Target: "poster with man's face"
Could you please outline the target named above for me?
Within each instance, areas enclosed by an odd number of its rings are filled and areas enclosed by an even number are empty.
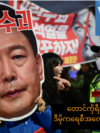
[[[95,46],[99,46],[100,40],[99,36],[96,36],[95,33],[95,7],[91,6],[76,13],[76,16],[73,24],[72,29],[77,37],[78,37],[80,41],[81,53],[84,60],[85,61],[89,61],[95,59],[95,55],[96,55],[95,53],[91,51],[90,47],[93,45]]]
[[[95,60],[95,53],[91,51],[90,47],[93,45],[99,46],[100,42],[99,36],[96,36],[95,33],[95,7],[93,6],[86,7],[86,8],[79,11],[77,11],[73,13],[61,15],[62,14],[57,14],[53,13],[34,4],[34,1],[30,2],[31,1],[17,1],[17,2],[9,0],[9,5],[10,5],[16,9],[18,9],[23,10],[23,9],[27,10],[27,9],[31,10],[32,14],[32,18],[33,26],[34,31],[37,37],[38,44],[39,48],[39,50],[41,54],[51,52],[58,54],[63,60],[63,65],[64,67],[74,65],[72,64],[85,63],[91,62]]]
[[[35,101],[38,96],[40,96],[41,92],[41,82],[43,79],[43,71],[42,60],[40,55],[38,52],[37,41],[34,33],[32,29],[31,18],[28,16],[30,16],[30,12],[29,10],[25,11],[25,10],[21,11],[17,10],[16,11],[11,7],[2,3],[0,3],[0,118],[1,120],[10,121],[15,121],[20,120],[29,116],[35,111],[37,107]]]

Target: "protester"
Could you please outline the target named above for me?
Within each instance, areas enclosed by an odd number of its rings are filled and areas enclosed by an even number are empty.
[[[87,95],[88,98],[89,87],[92,80],[93,76],[97,74],[97,70],[96,72],[95,69],[92,68],[90,64],[91,63],[83,63],[85,64],[81,64],[81,68],[80,69],[77,73],[77,76],[83,76],[84,80],[84,84],[81,90],[81,92],[82,92],[86,95]]]
[[[71,66],[68,72],[69,77],[75,79],[76,77],[77,71],[74,66]]]
[[[96,60],[97,67],[99,71],[98,74],[96,74],[92,81],[90,85],[90,102],[95,103],[96,102],[100,102],[100,97],[99,93],[100,87],[100,46],[92,46],[91,49],[93,52],[97,53]],[[94,94],[93,96],[93,92],[96,92],[98,93],[98,98],[95,93]]]
[[[95,52],[97,54],[96,58],[96,62],[98,70],[99,70],[97,75],[97,72],[94,77],[94,75],[91,75],[92,78],[93,76],[92,80],[90,84],[89,91],[89,102],[92,103],[100,103],[100,93],[99,95],[100,87],[100,46],[91,46],[91,51]],[[92,133],[90,132],[95,133],[100,133],[100,129],[91,129],[89,130],[90,129],[86,130],[85,129],[84,133]]]
[[[43,84],[42,83],[43,95],[43,99],[46,103],[46,104],[50,105],[55,104],[62,104],[66,103],[69,104],[69,103],[66,99],[66,97],[63,97],[64,90],[63,92],[62,89],[65,90],[69,89],[70,85],[71,86],[70,82],[66,80],[61,78],[62,72],[63,70],[62,65],[63,61],[60,56],[54,53],[46,53],[42,55],[44,66],[44,74],[45,80]],[[67,129],[63,130],[65,129],[61,130],[61,133],[68,133],[68,130]],[[66,86],[65,88],[63,87]]]
[[[69,75],[67,71],[66,72],[66,68],[64,68],[62,73],[61,77],[68,80],[71,84],[72,87],[76,90],[78,91],[76,92],[81,92],[79,91],[83,88],[84,82],[84,77],[82,75],[78,76],[76,74],[75,79],[69,77]]]
[[[98,75],[95,71],[91,70],[90,65],[91,64],[86,64],[82,65],[82,67],[80,71],[79,70],[78,75],[82,75],[81,74],[85,77],[86,75],[87,80],[86,78],[86,83],[89,85],[84,84],[86,85],[82,88],[85,90],[87,91],[85,93],[85,91],[78,93],[76,93],[72,87],[68,90],[70,91],[66,91],[68,92],[65,94],[69,101],[71,100],[71,101],[72,104],[74,100],[74,103],[82,103],[80,104],[87,103],[99,103],[100,101],[100,97],[99,93],[100,87],[100,46],[91,46],[91,50],[96,53],[97,57],[96,55],[96,63],[98,70]],[[100,129],[88,129],[83,130],[76,130],[76,133],[78,132],[79,133],[83,132],[86,133],[92,133],[90,132],[95,133],[93,132],[98,133],[100,133]],[[72,97],[72,93],[73,93],[73,97]],[[71,98],[73,99],[72,101]]]
[[[90,84],[89,90],[88,101],[87,99],[86,101],[87,97],[85,94],[84,96],[81,94],[78,95],[79,98],[80,96],[80,101],[82,97],[83,101],[82,99],[81,103],[99,103],[100,101],[100,93],[99,95],[100,87],[100,46],[91,46],[91,50],[97,54],[96,58],[96,62],[98,70],[98,74],[96,73],[92,74],[91,77],[92,80]],[[81,130],[81,133],[83,131],[85,133],[91,133],[89,132],[96,133],[100,133],[100,129],[87,129],[89,130],[84,129],[86,130]]]
[[[12,32],[8,33],[6,31],[6,27],[0,29],[0,114],[1,120],[6,120],[11,122],[3,122],[5,123],[0,129],[0,133],[15,133],[13,132],[18,133],[36,132],[41,133],[41,132],[54,133],[59,133],[62,131],[60,130],[53,130],[51,127],[52,118],[51,113],[51,109],[49,106],[44,112],[44,107],[42,110],[43,113],[37,113],[36,110],[37,107],[36,104],[40,98],[37,101],[36,98],[41,95],[40,94],[41,90],[41,86],[40,81],[44,80],[43,79],[43,73],[42,62],[40,54],[38,52],[36,39],[34,34],[33,31],[29,30],[18,31],[16,27],[10,27]],[[1,18],[4,10],[8,11],[11,18],[15,18],[17,16],[14,16],[15,12],[12,8],[5,5],[0,4],[0,8]],[[7,20],[5,25],[9,24]],[[40,102],[39,101],[39,106],[41,106]]]
[[[80,95],[76,90],[76,89],[72,87],[70,83],[67,79],[67,76],[65,71],[63,71],[62,65],[63,61],[60,56],[54,53],[46,53],[42,55],[44,66],[44,70],[45,80],[43,84],[42,83],[43,94],[43,98],[47,105],[48,103],[49,105],[56,104],[67,104],[78,103],[82,103],[84,100],[84,96]],[[60,132],[64,133],[68,132],[69,133],[75,133],[75,130],[73,129],[69,129],[71,130],[63,130]],[[85,100],[87,101],[87,97]]]
[[[44,66],[44,70],[45,80],[43,84],[42,83],[42,88],[44,93],[43,94],[43,98],[46,103],[51,105],[53,102],[53,104],[56,103],[82,103],[86,102],[87,104],[88,100],[88,96],[87,98],[83,93],[82,95],[75,90],[71,85],[69,81],[65,78],[66,79],[61,78],[61,76],[63,72],[62,66],[61,66],[63,62],[63,59],[62,61],[61,57],[54,53],[46,53],[42,55]],[[55,70],[56,70],[57,66],[59,68],[58,71],[58,75]]]
[[[62,92],[64,92],[60,90],[64,88],[62,87],[64,87],[62,83],[61,84],[61,80],[63,83],[62,79],[63,80],[65,79],[60,78],[63,70],[62,65],[63,61],[60,56],[54,53],[46,53],[42,55],[44,66],[44,70],[45,80],[43,84],[42,83],[43,94],[43,98],[46,103],[50,105],[56,103],[54,104],[61,103],[68,103],[68,101],[66,101],[65,97],[62,96]],[[69,88],[71,86],[69,81],[65,80],[64,86],[66,84],[66,87]],[[57,77],[54,77],[55,76]]]

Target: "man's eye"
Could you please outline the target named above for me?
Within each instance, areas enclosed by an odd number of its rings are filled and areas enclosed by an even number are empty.
[[[82,28],[77,26],[76,25],[75,30],[80,31],[82,30]]]
[[[26,57],[22,55],[17,55],[12,58],[13,59],[20,59]]]

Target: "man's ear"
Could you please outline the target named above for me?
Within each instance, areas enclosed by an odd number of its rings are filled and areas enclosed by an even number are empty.
[[[40,54],[37,53],[36,58],[36,62],[38,69],[38,70],[40,77],[40,81],[43,80],[43,70],[42,59],[40,55]]]

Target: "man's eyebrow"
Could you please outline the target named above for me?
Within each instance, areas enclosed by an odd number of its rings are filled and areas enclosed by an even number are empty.
[[[83,24],[80,22],[78,23],[83,26],[84,23],[86,26],[87,22],[87,21],[84,21]],[[90,20],[88,21],[90,22],[92,21]]]
[[[85,20],[82,24],[82,22],[78,22],[79,24],[83,26],[84,23],[86,26],[86,22]]]
[[[16,46],[11,46],[9,47],[9,51],[17,50],[18,49],[22,49],[26,51],[26,48],[24,46],[20,45],[14,45]]]

